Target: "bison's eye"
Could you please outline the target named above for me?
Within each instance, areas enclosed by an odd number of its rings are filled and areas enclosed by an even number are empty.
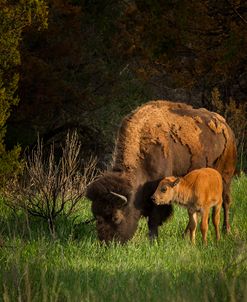
[[[163,194],[164,193],[168,190],[167,189],[164,185],[163,188],[162,186],[160,190]]]

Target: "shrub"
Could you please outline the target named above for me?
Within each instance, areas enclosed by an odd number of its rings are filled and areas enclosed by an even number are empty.
[[[44,155],[44,147],[42,141],[39,139],[36,147],[27,158],[24,173],[21,178],[17,178],[8,185],[5,190],[5,195],[8,205],[15,210],[18,209],[23,209],[33,216],[41,217],[47,221],[51,235],[55,238],[56,234],[55,221],[59,215],[69,216],[75,211],[78,203],[84,195],[86,187],[97,175],[96,162],[96,158],[91,158],[82,166],[79,156],[80,155],[81,143],[79,142],[77,133],[73,131],[72,135],[68,132],[65,145],[61,147],[62,153],[60,158],[55,159],[54,144],[51,145],[48,157]]]

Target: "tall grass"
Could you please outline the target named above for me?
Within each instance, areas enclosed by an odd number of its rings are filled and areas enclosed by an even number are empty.
[[[94,225],[85,225],[80,223],[91,216],[89,201],[81,201],[81,218],[69,219],[60,219],[58,229],[60,238],[54,241],[50,239],[49,232],[46,225],[37,220],[26,217],[21,213],[13,213],[1,203],[0,212],[0,230],[1,236],[4,240],[4,245],[0,250],[0,263],[1,267],[0,284],[0,300],[9,301],[137,301],[247,301],[247,177],[242,175],[234,180],[232,191],[234,201],[231,208],[230,217],[232,228],[231,234],[227,236],[222,236],[221,241],[216,245],[214,230],[211,221],[208,237],[208,247],[203,246],[201,242],[201,233],[197,231],[196,246],[191,246],[189,239],[183,240],[181,235],[187,223],[187,212],[183,209],[176,207],[173,218],[161,228],[158,240],[151,245],[147,238],[147,226],[145,220],[140,221],[138,230],[134,238],[127,244],[123,246],[114,243],[108,247],[100,245],[97,240]]]

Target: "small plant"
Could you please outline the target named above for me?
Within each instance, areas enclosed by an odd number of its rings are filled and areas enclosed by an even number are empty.
[[[6,187],[5,191],[5,195],[8,205],[14,209],[23,209],[33,216],[41,217],[47,221],[51,235],[54,239],[56,235],[55,222],[57,217],[62,214],[68,216],[76,210],[76,206],[84,194],[87,186],[97,176],[96,162],[96,158],[91,158],[82,166],[79,156],[80,154],[81,144],[78,139],[78,134],[75,132],[71,134],[68,132],[65,144],[62,148],[62,153],[60,158],[56,160],[55,155],[54,144],[51,145],[48,157],[44,156],[44,147],[42,141],[39,139],[36,147],[27,158],[24,174],[21,178],[17,178]]]

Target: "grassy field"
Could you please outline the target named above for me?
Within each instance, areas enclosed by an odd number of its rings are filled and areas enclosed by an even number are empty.
[[[183,240],[181,236],[187,221],[187,212],[183,209],[176,207],[173,218],[161,228],[159,239],[151,245],[147,238],[147,228],[145,219],[140,221],[138,231],[132,241],[123,246],[113,244],[109,247],[101,246],[97,241],[94,224],[81,226],[79,222],[91,217],[89,202],[83,200],[80,218],[68,221],[60,219],[58,240],[53,241],[50,236],[45,224],[39,220],[28,218],[21,213],[14,213],[5,206],[1,200],[0,209],[0,233],[6,244],[0,250],[0,264],[1,268],[0,281],[0,301],[125,301],[247,301],[247,176],[242,176],[234,180],[232,191],[234,201],[232,205],[230,216],[232,231],[230,235],[222,237],[221,241],[216,245],[214,231],[210,221],[207,248],[201,244],[201,232],[197,232],[197,245],[192,247],[188,240]]]

